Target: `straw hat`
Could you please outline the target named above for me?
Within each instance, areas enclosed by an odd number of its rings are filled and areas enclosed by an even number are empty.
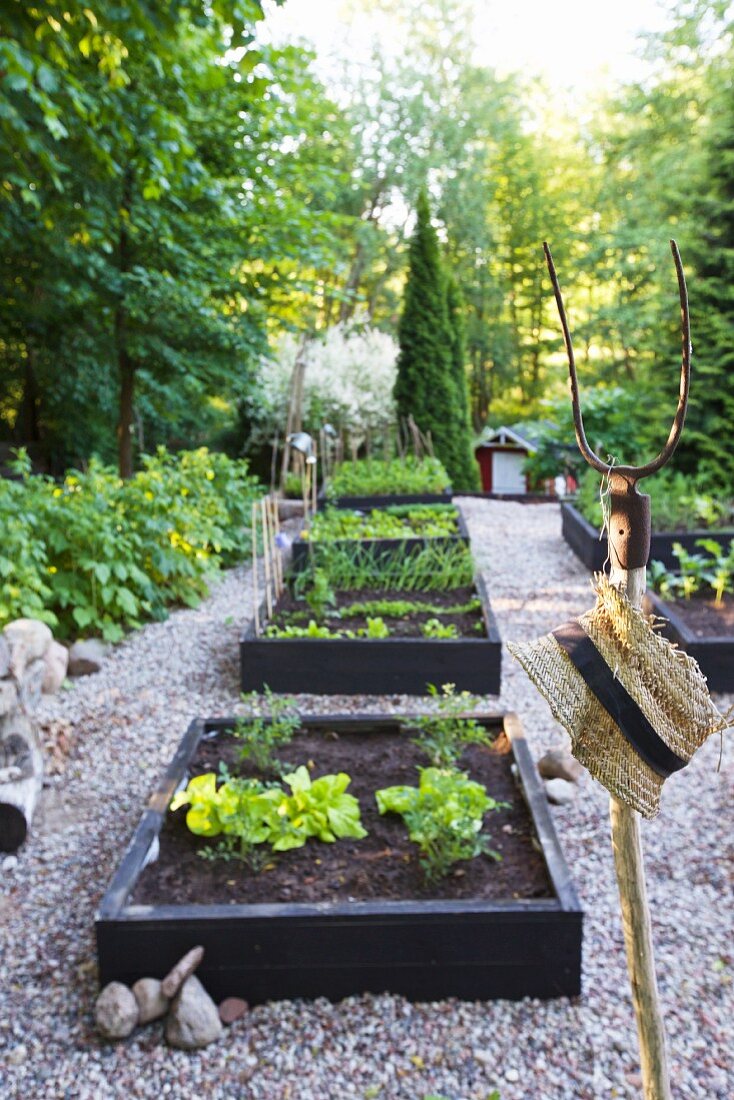
[[[573,755],[615,797],[652,819],[659,812],[660,794],[664,779],[685,765],[710,734],[725,729],[729,723],[715,708],[698,664],[652,628],[653,619],[637,609],[603,576],[596,576],[596,607],[533,643],[507,645],[548,703],[554,716],[570,733]]]

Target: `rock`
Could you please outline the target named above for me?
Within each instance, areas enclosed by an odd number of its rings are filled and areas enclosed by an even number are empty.
[[[559,778],[571,782],[578,782],[583,773],[583,767],[572,755],[567,749],[550,749],[538,762],[538,770],[541,776],[547,779]]]
[[[193,975],[185,980],[174,1000],[167,1020],[165,1034],[167,1042],[174,1047],[186,1050],[192,1050],[204,1047],[220,1038],[223,1032],[223,1027],[216,1006],[198,979]]]
[[[42,657],[27,664],[20,680],[20,689],[19,696],[22,707],[27,711],[35,711],[39,705],[46,671],[46,664]]]
[[[196,946],[184,955],[164,978],[161,984],[162,993],[169,998],[174,997],[188,977],[192,975],[202,960],[205,949],[201,946]]]
[[[143,1025],[160,1018],[166,1014],[169,1008],[170,1000],[161,993],[161,982],[154,978],[142,978],[135,982],[132,988],[132,992],[138,1005],[139,1013],[139,1024]]]
[[[8,855],[3,860],[1,866],[3,873],[11,873],[18,866],[18,857],[14,855]]]
[[[10,669],[11,654],[9,646],[4,634],[0,634],[0,678],[6,677]]]
[[[131,1034],[138,1022],[139,1016],[138,1003],[130,989],[120,982],[112,982],[107,985],[98,996],[95,1006],[95,1020],[98,1030],[107,1039],[125,1039]]]
[[[20,679],[27,665],[34,661],[43,658],[53,639],[52,632],[46,624],[38,620],[30,619],[19,619],[5,625],[3,633],[10,651],[10,662],[12,670],[16,678]]]
[[[278,516],[280,521],[285,521],[303,516],[304,512],[304,508],[302,500],[286,499],[282,499],[278,501]]]
[[[97,639],[80,639],[73,644],[69,650],[68,673],[70,677],[84,676],[98,672],[108,651],[108,646]]]
[[[69,663],[69,651],[60,643],[53,640],[43,659],[45,664],[45,673],[42,686],[43,694],[54,694],[59,691],[66,677]]]
[[[17,690],[14,683],[10,680],[0,680],[0,718],[9,714],[18,706],[18,697]]]
[[[240,998],[234,997],[229,997],[220,1003],[218,1010],[220,1020],[225,1024],[231,1024],[245,1015],[248,1010],[248,1006],[247,1002]]]
[[[546,792],[549,802],[558,805],[565,805],[573,802],[576,796],[576,788],[574,784],[564,779],[558,778],[553,778],[545,781],[545,786]]]

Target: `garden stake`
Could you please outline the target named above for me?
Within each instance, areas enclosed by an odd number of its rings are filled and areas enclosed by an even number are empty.
[[[646,582],[646,566],[649,555],[651,534],[650,497],[637,492],[637,481],[661,469],[670,459],[679,441],[685,419],[690,383],[691,359],[690,325],[686,284],[676,241],[670,242],[678,280],[682,330],[682,358],[678,404],[667,442],[655,459],[643,466],[610,465],[600,460],[589,445],[584,430],[572,342],[561,293],[549,246],[544,242],[544,250],[561,322],[568,361],[574,423],[578,447],[586,462],[609,479],[611,502],[606,522],[611,569],[610,583],[625,592],[632,607],[641,608]],[[648,1100],[670,1100],[670,1088],[664,1028],[656,981],[651,921],[646,889],[639,817],[633,808],[612,795],[610,799],[611,834],[620,899],[628,968],[637,1022],[644,1097]]]
[[[255,631],[256,635],[260,635],[259,608],[258,577],[257,530],[257,503],[253,502],[251,511],[252,523],[252,574],[254,615]]]
[[[273,610],[271,579],[272,575],[270,555],[271,551],[266,499],[263,497],[260,502],[261,522],[263,538],[264,579],[266,606],[268,618],[272,618],[272,608]]]

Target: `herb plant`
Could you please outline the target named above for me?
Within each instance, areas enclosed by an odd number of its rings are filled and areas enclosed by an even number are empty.
[[[454,684],[444,684],[440,691],[434,684],[428,684],[429,695],[437,700],[437,712],[407,717],[401,723],[405,729],[418,732],[413,741],[426,755],[433,765],[444,768],[456,766],[465,747],[470,744],[491,745],[493,739],[484,727],[475,719],[466,717],[465,713],[473,698],[468,692],[456,693]]]
[[[251,713],[237,720],[233,732],[239,743],[239,759],[251,762],[263,773],[278,773],[283,766],[274,753],[280,746],[290,743],[299,727],[301,720],[293,698],[274,695],[265,684],[263,696],[255,692],[241,696],[243,701],[247,704]]]
[[[734,539],[730,542],[728,552],[724,552],[721,543],[711,538],[703,538],[695,541],[707,554],[691,554],[679,543],[674,543],[673,550],[680,567],[679,571],[668,570],[660,561],[651,561],[648,571],[648,579],[651,587],[665,599],[673,599],[679,596],[687,600],[709,588],[713,592],[715,604],[721,607],[724,595],[734,592]]]
[[[451,623],[442,624],[437,618],[431,618],[421,625],[421,632],[426,638],[443,639],[453,639],[458,637],[458,631],[456,625]]]
[[[416,553],[408,556],[390,555],[375,555],[369,547],[358,542],[326,543],[319,549],[318,568],[326,575],[333,590],[370,589],[380,591],[435,591],[469,586],[473,583],[474,565],[470,550],[463,541],[431,540]],[[304,571],[295,578],[294,587],[296,594],[306,591],[311,583],[309,571]]]
[[[376,799],[380,814],[395,812],[402,816],[407,826],[410,839],[417,844],[420,851],[420,863],[427,882],[434,882],[447,875],[456,862],[485,854],[498,860],[501,856],[489,847],[488,837],[481,835],[484,813],[503,808],[503,804],[497,802],[488,795],[484,786],[469,779],[466,774],[455,770],[430,767],[419,770],[419,787],[396,786],[376,791]]]
[[[417,506],[375,509],[367,513],[342,509],[328,509],[315,515],[309,529],[303,532],[301,537],[314,543],[342,539],[401,539],[413,537],[450,537],[458,534],[458,514],[453,505]]]

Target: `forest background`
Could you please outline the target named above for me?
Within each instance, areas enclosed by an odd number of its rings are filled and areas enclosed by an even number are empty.
[[[531,74],[500,75],[474,60],[471,5],[463,0],[409,0],[390,15],[392,49],[375,41],[367,59],[348,58],[325,79],[306,45],[269,40],[257,0],[128,0],[123,4],[5,0],[0,17],[0,441],[29,444],[55,474],[96,455],[130,473],[143,451],[208,445],[259,459],[270,430],[263,364],[294,353],[303,334],[325,340],[338,360],[338,333],[367,332],[375,349],[374,388],[384,387],[379,343],[397,334],[416,199],[425,186],[442,247],[444,267],[461,293],[473,429],[531,419],[564,419],[566,366],[540,243],[550,240],[565,292],[585,394],[607,447],[628,461],[664,442],[677,392],[680,340],[677,289],[667,238],[678,240],[690,284],[696,372],[689,425],[678,465],[730,487],[734,414],[734,61],[730,4],[700,0],[671,4],[667,28],[642,42],[642,77],[569,106]]]

